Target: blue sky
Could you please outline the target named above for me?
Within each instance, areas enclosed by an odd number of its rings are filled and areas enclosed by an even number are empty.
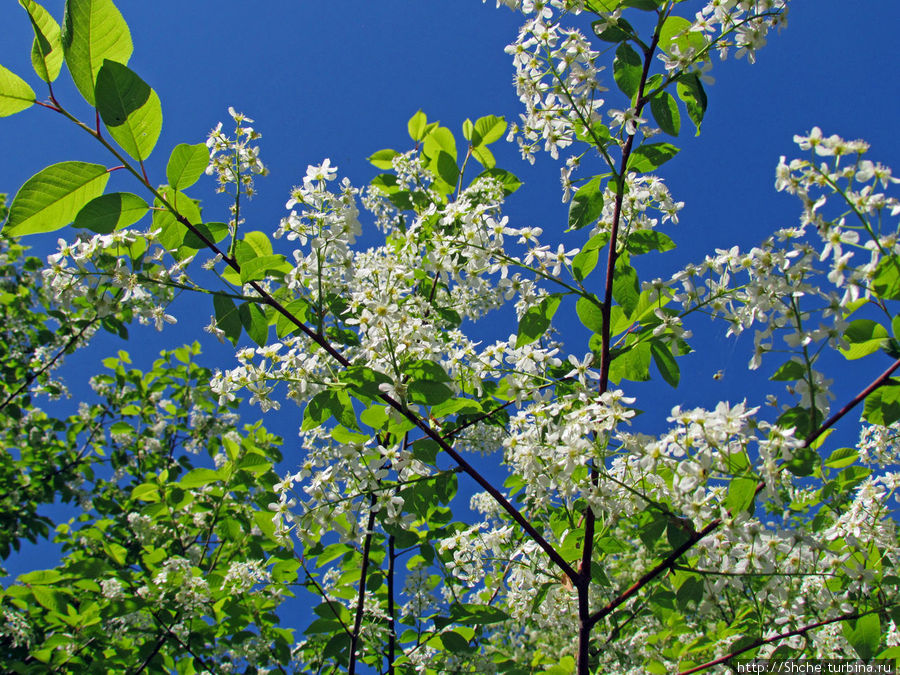
[[[117,3],[131,27],[136,50],[129,65],[161,95],[165,122],[158,149],[147,165],[153,181],[163,182],[168,149],[179,143],[200,143],[231,105],[253,118],[262,134],[262,156],[272,175],[257,181],[258,195],[244,211],[249,229],[274,230],[290,189],[302,179],[307,166],[327,157],[359,186],[378,173],[364,158],[380,148],[408,149],[406,121],[418,108],[458,133],[462,120],[495,113],[516,120],[520,109],[512,84],[512,66],[503,48],[515,38],[520,16],[477,0],[275,1],[257,3],[156,0],[147,4],[123,0]],[[660,259],[648,276],[666,276],[679,261],[698,260],[715,247],[752,246],[776,228],[794,223],[800,211],[794,199],[774,192],[774,169],[780,155],[795,155],[792,136],[818,125],[826,132],[870,141],[872,157],[900,169],[900,139],[896,124],[900,87],[894,64],[900,4],[893,0],[795,2],[786,31],[771,36],[756,65],[732,59],[715,63],[708,112],[700,138],[684,132],[677,142],[683,152],[662,171],[676,199],[687,202],[678,226],[668,231],[680,246],[676,255]],[[0,121],[0,190],[12,194],[26,179],[48,164],[65,160],[107,161],[87,136],[50,111],[36,108]],[[514,145],[495,145],[498,164],[522,177],[526,185],[509,201],[507,212],[513,224],[543,226],[549,244],[565,227],[567,207],[560,202],[559,165],[544,154],[533,167],[521,161]],[[742,377],[751,340],[734,345],[717,332],[700,355],[686,359],[682,367],[692,380],[686,391],[660,393],[661,401],[711,405],[720,398],[739,400],[751,393]],[[179,326],[162,333],[136,330],[129,345],[103,336],[98,346],[70,360],[70,375],[96,372],[100,360],[118,348],[149,354],[200,337],[212,308],[202,308],[197,321],[182,316]],[[23,9],[9,0],[0,6],[0,63],[28,80],[43,97],[28,60],[32,33]],[[213,197],[211,183],[199,191],[211,220],[223,220],[227,204]],[[868,362],[847,381],[846,400],[882,365]],[[65,74],[56,93],[65,104],[87,116]],[[272,426],[287,437],[300,412],[287,407],[286,417]],[[233,365],[227,351],[211,344],[208,351],[221,367]],[[42,253],[55,246],[56,234],[30,241]],[[61,19],[63,1],[45,0],[46,8]],[[710,376],[722,368],[728,376],[715,383]]]

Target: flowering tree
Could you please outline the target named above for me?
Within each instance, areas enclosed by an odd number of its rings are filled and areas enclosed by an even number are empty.
[[[3,233],[14,237],[73,226],[83,232],[39,268],[13,239],[8,245],[4,306],[14,338],[7,342],[3,434],[19,454],[3,461],[12,521],[1,536],[5,549],[48,532],[34,506],[54,496],[81,501],[82,515],[56,530],[65,554],[58,568],[26,573],[2,593],[4,660],[16,670],[323,672],[685,673],[720,668],[737,656],[897,657],[897,542],[889,505],[898,486],[895,439],[900,412],[900,341],[892,303],[900,298],[900,250],[890,169],[865,157],[867,145],[812,131],[796,138],[802,158],[780,161],[775,186],[800,198],[801,220],[748,251],[719,250],[665,280],[648,275],[638,257],[675,249],[667,230],[682,207],[654,172],[679,152],[673,141],[690,123],[699,133],[708,101],[703,82],[714,55],[754,58],[772,29],[785,25],[786,0],[505,0],[525,21],[510,53],[524,113],[513,126],[495,115],[464,123],[461,138],[420,112],[407,121],[412,150],[380,150],[368,158],[381,172],[364,189],[338,178],[329,160],[308,168],[272,235],[288,244],[277,250],[266,232],[246,231],[240,210],[265,172],[250,119],[232,110],[233,127],[216,126],[206,142],[172,148],[163,186],[144,167],[161,133],[161,101],[129,66],[130,30],[111,0],[67,0],[62,27],[34,0],[19,0],[35,32],[31,62],[48,95],[41,101],[22,78],[0,67],[0,116],[37,106],[67,119],[109,152],[109,165],[70,161],[49,166],[24,183],[10,205]],[[195,291],[211,298],[209,333],[236,346],[236,361],[212,373],[199,365],[196,346],[167,351],[148,374],[130,368],[123,352],[93,381],[101,402],[61,421],[34,408],[32,392],[60,390],[49,377],[55,363],[101,327],[124,334],[133,319],[165,327],[174,291]],[[755,330],[749,369],[770,368],[775,386],[766,400],[673,410],[661,435],[642,434],[631,384],[656,378],[675,388],[701,314],[711,316],[729,336]],[[585,233],[572,251],[503,216],[503,200],[522,185],[489,150],[506,134],[532,163],[541,150],[560,158],[569,229]],[[233,411],[243,390],[264,414],[288,399],[302,408],[302,455],[283,478],[274,474],[278,442],[259,425],[238,430]],[[835,408],[826,369],[861,359],[862,368],[885,354],[891,365]],[[301,635],[280,624],[275,609],[300,584],[320,599]],[[230,199],[226,223],[208,217],[187,193],[207,173]],[[479,324],[513,310],[519,327],[508,340],[479,343]],[[84,120],[52,88],[64,64],[90,109]],[[831,447],[828,434],[863,406],[857,447]],[[557,312],[570,305],[589,337],[558,333]],[[130,173],[142,193],[104,192],[113,171]],[[384,243],[364,249],[355,241],[364,227],[380,231]],[[456,495],[460,479],[479,486],[467,507]],[[191,454],[204,450],[215,466],[196,466]]]

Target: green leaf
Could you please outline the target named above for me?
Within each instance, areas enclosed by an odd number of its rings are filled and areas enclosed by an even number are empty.
[[[476,146],[472,148],[472,156],[483,166],[488,170],[496,166],[496,160],[491,152],[487,147],[482,145],[483,146]]]
[[[208,468],[195,468],[190,471],[178,481],[178,485],[184,489],[188,489],[202,487],[222,480],[222,476],[216,470]]]
[[[505,196],[508,196],[517,190],[523,184],[515,175],[510,172],[503,169],[495,168],[488,168],[479,174],[477,178],[490,177],[500,182],[503,187]]]
[[[844,636],[861,659],[871,659],[876,652],[881,642],[882,634],[880,621],[877,613],[869,613],[854,621],[843,622],[843,632]]]
[[[420,110],[412,116],[408,122],[408,132],[412,140],[417,142],[422,140],[425,136],[428,123],[426,114]]]
[[[900,384],[897,380],[889,379],[890,384],[880,387],[866,398],[862,417],[871,423],[887,426],[900,419]]]
[[[194,184],[204,173],[209,164],[210,158],[209,150],[205,143],[191,145],[182,143],[178,145],[173,149],[167,164],[166,171],[167,181],[173,189],[182,190]]]
[[[686,18],[674,15],[667,18],[661,29],[658,42],[660,49],[668,53],[672,51],[673,46],[677,46],[682,55],[692,49],[699,51],[705,47],[705,41],[701,34],[690,30],[694,24]]]
[[[438,405],[432,408],[431,415],[438,420],[453,414],[468,415],[481,415],[484,411],[483,407],[477,402],[473,400],[464,398],[455,398]]]
[[[434,361],[423,359],[419,359],[406,364],[403,368],[403,373],[407,375],[410,379],[418,379],[435,381],[440,382],[449,382],[451,379],[442,366]]]
[[[412,454],[415,459],[427,464],[434,464],[438,454],[441,450],[440,445],[432,439],[428,438],[423,438],[413,443],[411,447]]]
[[[62,32],[62,42],[66,63],[75,84],[88,103],[95,105],[95,85],[98,74],[106,59],[126,66],[133,50],[131,37],[127,24],[112,0],[66,0]]]
[[[594,223],[602,215],[603,205],[603,191],[602,186],[606,176],[594,176],[577,190],[574,195],[570,207],[568,221],[569,230],[578,230]]]
[[[487,625],[504,621],[510,618],[501,608],[483,604],[473,604],[453,603],[450,608],[450,617],[434,617],[435,626],[440,630],[453,623],[465,625]]]
[[[605,232],[601,232],[590,239],[573,258],[572,262],[573,276],[579,281],[583,281],[596,267],[599,258],[600,250],[609,242],[609,233]]]
[[[635,32],[632,26],[625,20],[621,18],[612,21],[608,18],[592,22],[592,29],[597,37],[605,42],[620,43],[634,36]],[[611,0],[606,4],[618,5],[618,0],[613,1]],[[614,11],[603,9],[603,13]]]
[[[474,126],[470,119],[467,118],[463,123],[462,126],[463,135],[466,140],[472,141],[473,136],[474,132]]]
[[[507,128],[507,124],[504,118],[492,115],[488,115],[480,118],[475,122],[472,143],[476,146],[486,146],[499,140],[503,135]]]
[[[638,91],[642,75],[643,63],[639,54],[626,42],[622,42],[617,49],[613,65],[613,77],[620,90],[627,95],[630,99],[634,98]]]
[[[699,76],[695,73],[684,73],[679,76],[676,86],[676,91],[679,97],[686,106],[689,116],[696,128],[696,135],[699,135],[702,121],[706,111],[708,102],[706,94]]]
[[[46,9],[33,0],[19,0],[19,4],[27,11],[35,34],[35,38],[32,45],[31,60],[35,71],[42,80],[49,83],[55,81],[59,74],[63,63],[63,55],[60,26]]]
[[[455,163],[457,159],[457,153],[455,140],[451,131],[447,128],[438,126],[433,129],[424,139],[423,148],[423,153],[430,158],[436,158],[440,151],[446,152]]]
[[[650,343],[652,358],[665,382],[677,389],[680,378],[680,369],[670,347],[658,341],[654,341]]]
[[[224,332],[226,337],[234,344],[236,344],[241,334],[241,320],[237,309],[234,302],[230,297],[223,295],[214,295],[213,300],[216,324],[218,328]]]
[[[844,337],[850,345],[846,350],[841,347],[840,351],[846,359],[851,360],[858,359],[880,350],[888,338],[888,332],[886,328],[877,322],[867,319],[858,319],[851,322],[845,330]]]
[[[805,438],[812,430],[812,426],[810,412],[807,408],[796,406],[783,412],[778,418],[776,423],[781,427],[786,429],[793,427],[795,430],[795,438]]]
[[[677,104],[673,96],[667,92],[663,91],[656,95],[650,102],[651,113],[662,131],[670,135],[677,137],[680,131],[680,116]]]
[[[333,416],[341,424],[350,429],[359,429],[351,399],[346,392],[326,389],[315,395],[306,406],[301,429],[305,430],[321,426]]]
[[[408,384],[408,396],[410,401],[421,404],[431,406],[440,404],[453,398],[453,391],[446,385],[440,382],[428,380],[416,380]]]
[[[883,299],[893,300],[900,299],[900,256],[890,255],[882,258],[877,264],[874,278],[872,282],[872,288],[877,295]]]
[[[266,234],[260,231],[250,231],[245,233],[242,239],[237,242],[236,253],[239,263],[258,256],[269,255],[273,253],[273,248],[271,242]]]
[[[662,3],[658,0],[621,0],[621,6],[626,7],[630,7],[646,11],[655,11]]]
[[[226,238],[229,233],[229,228],[226,223],[218,222],[210,222],[206,223],[194,222],[193,224],[196,230],[204,236],[208,241],[216,243],[220,242]],[[207,245],[198,235],[188,229],[184,234],[182,245],[190,249],[199,250],[207,247]]]
[[[241,324],[251,339],[259,346],[266,346],[268,337],[268,321],[265,315],[256,302],[248,301],[241,305],[238,311]]]
[[[18,192],[11,205],[5,229],[8,234],[16,236],[55,231],[71,223],[84,205],[101,194],[109,178],[109,174],[104,166],[79,162],[62,162],[45,168],[27,180]]]
[[[109,193],[95,198],[80,209],[74,220],[74,227],[87,229],[97,233],[106,234],[133,224],[142,218],[149,209],[149,205],[140,197],[131,193]]]
[[[805,366],[799,361],[792,359],[781,365],[769,379],[775,381],[795,381],[804,377],[806,373]]]
[[[518,330],[518,334],[516,342],[516,348],[533,343],[549,328],[551,321],[559,306],[562,294],[554,294],[543,298],[541,302],[528,308],[520,320]]]
[[[8,116],[29,108],[35,102],[35,93],[26,82],[4,67],[0,65],[0,117]]]
[[[676,245],[669,236],[661,232],[654,230],[638,230],[630,233],[627,238],[626,243],[626,249],[629,253],[634,255],[646,253],[653,250],[664,252],[675,249]]]
[[[158,486],[151,483],[143,483],[136,486],[131,493],[131,499],[150,502],[156,502],[160,501],[160,496]]]
[[[858,459],[859,453],[855,448],[843,447],[834,450],[825,462],[826,466],[833,469],[841,469],[851,465]]]
[[[64,595],[54,588],[47,586],[35,585],[30,588],[34,599],[44,608],[53,612],[64,613],[66,604]]]
[[[110,134],[127,154],[141,162],[148,158],[156,144],[162,128],[162,109],[158,95],[136,74],[125,65],[106,59],[97,74],[96,87],[96,106]]]
[[[599,248],[592,248],[590,249],[583,249],[573,257],[572,264],[573,276],[578,281],[584,281],[595,268],[598,262],[600,252]]]
[[[241,264],[240,279],[242,284],[247,283],[251,281],[264,279],[268,275],[273,273],[281,273],[282,278],[285,272],[289,271],[291,267],[287,262],[285,256],[277,254],[259,256],[251,259]]]
[[[52,568],[47,570],[36,570],[20,575],[17,579],[18,583],[33,585],[38,584],[43,585],[54,584],[62,580],[64,575],[59,571]]]
[[[611,363],[609,378],[617,385],[623,379],[631,381],[646,381],[650,380],[649,367],[652,355],[650,344],[643,342],[626,347],[623,352],[616,354]]]
[[[679,148],[669,143],[656,143],[642,145],[635,149],[631,155],[628,162],[628,169],[640,173],[645,173],[653,171],[671,159],[679,152]]]
[[[637,307],[640,296],[640,286],[637,272],[630,266],[627,255],[621,255],[616,261],[612,292],[614,299],[620,304],[627,315],[631,316]]]
[[[439,149],[431,164],[431,168],[435,169],[440,178],[453,188],[458,184],[459,172],[455,159],[448,153]]]
[[[576,303],[576,313],[583,325],[595,334],[601,334],[603,330],[603,325],[602,312],[599,306],[595,303],[584,297],[580,297]]]
[[[393,166],[392,159],[400,153],[392,149],[384,149],[376,152],[371,155],[367,159],[371,164],[380,169],[387,170],[392,170]]]
[[[755,478],[742,476],[733,478],[729,484],[727,495],[724,504],[730,513],[735,516],[744,511],[748,511],[752,514],[752,510],[756,492],[757,482]]]
[[[576,666],[574,658],[571,656],[564,656],[556,663],[550,666],[546,669],[542,671],[542,675],[573,675],[576,671]]]
[[[287,304],[285,308],[288,313],[302,323],[307,320],[308,302],[302,299],[297,299]],[[277,316],[276,325],[276,334],[279,339],[291,334],[299,329],[295,322],[279,312]]]
[[[116,563],[121,566],[125,565],[127,557],[127,549],[121,545],[115,542],[103,541],[102,546],[105,553]]]
[[[154,199],[155,209],[151,220],[154,227],[159,229],[158,242],[169,251],[174,251],[185,245],[186,239],[190,231],[159,199]],[[196,202],[182,192],[176,191],[167,185],[160,189],[160,195],[189,222],[193,224],[199,224],[202,220],[201,212]]]

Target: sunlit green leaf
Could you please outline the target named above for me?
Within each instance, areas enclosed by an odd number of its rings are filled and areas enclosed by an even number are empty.
[[[126,66],[110,60],[105,60],[97,75],[95,95],[97,108],[110,134],[123,149],[136,160],[142,161],[150,155],[156,144],[162,128],[162,111],[159,97],[145,82]]]
[[[166,176],[169,184],[173,189],[182,190],[194,184],[204,173],[209,163],[210,156],[208,148],[204,142],[192,145],[182,143],[176,146],[173,150],[168,161],[166,169]]]
[[[849,344],[849,348],[841,348],[840,351],[846,359],[853,360],[861,358],[880,350],[888,338],[888,332],[886,328],[877,322],[867,319],[858,319],[851,322],[845,331],[844,337]]]
[[[130,32],[124,18],[111,0],[66,0],[62,32],[62,44],[68,69],[78,89],[90,105],[95,105],[95,82],[105,59],[126,66],[133,50]]]
[[[676,86],[678,96],[686,106],[689,116],[696,128],[696,135],[699,135],[701,124],[707,108],[708,103],[706,94],[699,76],[695,73],[684,73],[679,76]]]
[[[642,145],[633,151],[629,159],[628,166],[629,170],[641,173],[645,173],[653,171],[671,159],[679,152],[679,148],[669,143],[655,143]]]
[[[474,132],[472,140],[474,146],[488,145],[502,138],[507,126],[506,121],[501,117],[491,115],[479,118],[474,125]]]
[[[410,119],[408,123],[408,132],[413,141],[420,141],[424,138],[428,124],[426,114],[420,110],[415,113]]]
[[[601,216],[604,202],[603,189],[604,176],[594,176],[577,190],[574,195],[570,207],[568,221],[568,227],[572,230],[578,230],[594,223]]]
[[[678,136],[680,129],[680,116],[677,104],[673,96],[664,90],[651,99],[650,104],[651,112],[659,127],[666,133],[673,136]]]
[[[533,343],[543,335],[549,327],[552,319],[558,308],[562,297],[559,293],[542,298],[541,302],[528,308],[520,319],[516,344],[517,348]]]
[[[79,162],[63,162],[49,166],[27,180],[15,197],[10,207],[8,219],[4,229],[10,235],[22,235],[55,231],[71,223],[83,206],[102,193],[110,175],[104,166]]]
[[[77,228],[84,228],[98,233],[105,234],[132,225],[143,217],[149,209],[149,205],[142,199],[136,195],[129,193],[109,193],[95,198],[81,208],[75,218],[73,225]]]
[[[27,11],[35,34],[35,38],[32,45],[31,60],[35,71],[40,78],[46,82],[54,82],[59,75],[64,58],[61,39],[61,30],[59,25],[46,9],[33,0],[19,0],[20,5]]]
[[[613,65],[613,77],[620,90],[630,98],[635,96],[640,85],[643,67],[643,63],[639,54],[626,42],[622,42],[617,49]]]
[[[31,87],[22,79],[4,67],[0,65],[0,117],[8,116],[29,108],[35,102],[35,94]]]

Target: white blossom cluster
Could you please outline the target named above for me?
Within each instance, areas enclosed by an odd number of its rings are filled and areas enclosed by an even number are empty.
[[[207,175],[215,175],[218,183],[218,192],[224,192],[229,184],[236,185],[240,193],[252,197],[254,193],[253,175],[266,175],[268,171],[259,157],[259,147],[249,145],[261,137],[258,131],[245,124],[254,122],[242,113],[237,113],[233,107],[229,107],[229,113],[235,123],[234,138],[229,138],[222,130],[222,121],[209,134],[207,145],[210,151],[210,163],[206,170]]]
[[[630,172],[625,177],[625,192],[618,215],[619,223],[619,239],[623,242],[632,232],[655,229],[658,225],[670,222],[675,225],[679,222],[678,213],[684,206],[684,202],[674,200],[662,179],[653,175],[644,174],[640,175]],[[614,186],[608,185],[604,188],[602,213],[591,231],[591,236],[606,232],[610,232],[616,217],[616,192]]]
[[[561,10],[573,3],[555,2],[527,2],[514,4],[527,16],[515,42],[505,49],[512,56],[516,72],[514,81],[518,95],[526,111],[521,117],[521,123],[510,127],[508,138],[517,140],[523,157],[533,163],[537,152],[541,146],[554,158],[558,158],[560,149],[570,146],[575,140],[577,126],[588,127],[599,115],[598,111],[605,101],[597,96],[608,89],[597,78],[603,67],[596,64],[598,53],[579,29],[564,27],[554,16],[554,9]]]
[[[176,319],[165,310],[173,294],[167,283],[181,281],[184,276],[184,268],[190,261],[182,261],[168,268],[158,264],[151,272],[152,279],[143,278],[134,270],[128,268],[127,258],[116,257],[138,242],[145,246],[152,234],[119,229],[111,234],[99,234],[79,237],[74,243],[58,239],[58,252],[48,256],[48,265],[43,272],[43,282],[51,298],[58,303],[63,311],[69,311],[86,304],[95,309],[98,319],[114,314],[125,304],[142,324],[153,324],[159,331],[167,324],[175,323]],[[104,263],[114,259],[112,270]],[[162,249],[156,254],[161,257]],[[89,330],[85,337],[93,333]]]
[[[584,9],[584,1],[560,0],[497,0],[497,6],[504,5],[521,12],[526,18],[515,42],[505,49],[513,58],[517,93],[526,110],[519,125],[511,126],[508,138],[517,140],[523,157],[533,162],[540,145],[556,159],[560,149],[571,146],[579,132],[590,137],[592,124],[601,120],[604,100],[597,96],[608,89],[597,78],[604,67],[596,64],[599,54],[578,27],[567,27],[562,23],[571,16],[574,22]],[[697,72],[707,81],[711,81],[706,72],[710,67],[710,51],[715,49],[723,60],[733,47],[738,58],[746,56],[752,64],[758,50],[765,46],[768,31],[786,26],[787,0],[709,0],[686,24],[658,54],[667,76],[673,78],[682,73]],[[609,109],[614,129],[623,129],[625,136],[634,136],[640,129],[647,138],[659,130],[645,126],[648,120],[632,107],[623,110]],[[592,27],[597,34],[618,25],[624,10],[619,8],[605,14]],[[614,132],[612,141],[620,142]]]

